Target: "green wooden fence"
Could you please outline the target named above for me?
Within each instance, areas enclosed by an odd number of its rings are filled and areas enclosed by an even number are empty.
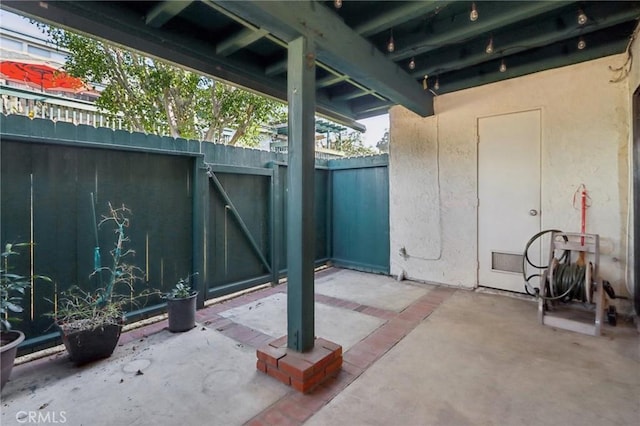
[[[25,297],[25,311],[18,326],[28,336],[21,351],[30,351],[54,345],[59,339],[48,313],[52,312],[57,295],[74,284],[90,290],[100,284],[88,277],[93,269],[95,241],[91,194],[96,198],[96,215],[106,212],[107,202],[127,205],[132,211],[130,234],[132,248],[136,251],[135,264],[144,270],[146,279],[135,288],[138,293],[146,288],[167,292],[179,278],[198,271],[195,284],[200,291],[199,307],[206,299],[277,280],[286,274],[286,156],[269,152],[61,123],[16,116],[0,116],[1,195],[0,200],[0,242],[34,241],[33,251],[26,249],[15,266],[17,271],[27,271],[33,264],[34,272],[52,277],[55,283],[38,282]],[[387,156],[316,162],[316,260],[319,265],[333,260],[337,265],[384,273],[388,272],[388,191]],[[156,314],[166,309],[162,299],[156,295],[130,307],[129,317],[133,320]],[[102,260],[108,259],[114,240],[108,229],[99,229],[99,244]]]

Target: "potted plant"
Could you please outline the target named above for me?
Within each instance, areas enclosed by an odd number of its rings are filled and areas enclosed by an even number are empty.
[[[17,351],[18,345],[26,338],[22,332],[12,329],[12,321],[16,320],[9,315],[23,312],[22,303],[25,290],[30,287],[32,280],[41,279],[48,281],[52,280],[47,277],[38,275],[26,276],[12,273],[10,265],[9,258],[20,253],[15,250],[17,247],[29,245],[26,243],[14,244],[8,243],[2,253],[2,263],[0,267],[0,362],[1,369],[0,376],[0,389],[3,388],[9,377],[13,367]]]
[[[198,274],[196,273],[185,278],[181,278],[171,291],[163,296],[167,299],[167,307],[169,323],[169,331],[174,332],[182,332],[190,330],[195,327],[196,300],[198,292],[192,289],[190,278]]]
[[[99,249],[96,248],[96,263],[92,277],[101,278],[104,272],[108,277],[106,286],[93,292],[87,292],[75,286],[63,294],[56,311],[53,315],[61,332],[63,341],[72,361],[79,365],[99,359],[109,357],[113,352],[118,342],[124,321],[124,307],[132,302],[135,283],[142,279],[142,270],[126,262],[127,258],[135,254],[133,250],[127,248],[128,238],[125,232],[130,225],[129,215],[130,211],[125,205],[115,208],[108,202],[109,211],[97,225],[99,227],[106,224],[113,225],[116,241],[114,247],[110,252],[112,260],[111,266],[105,267],[100,266]],[[121,288],[127,290],[122,294],[115,290]]]

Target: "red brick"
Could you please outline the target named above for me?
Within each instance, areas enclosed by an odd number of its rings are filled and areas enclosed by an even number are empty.
[[[263,346],[268,344],[268,342],[272,340],[272,337],[264,334],[260,332],[257,336],[251,339],[247,342],[246,343],[251,346],[255,348],[259,348]]]
[[[265,362],[260,360],[257,360],[257,369],[263,372],[263,373],[267,373],[267,366]]]
[[[403,331],[405,335],[410,331],[417,325],[417,321],[412,321],[397,317],[390,320],[387,324],[389,327],[396,328]]]
[[[296,392],[289,397],[289,399],[298,405],[314,413],[324,406],[326,402],[320,398],[316,397],[315,395],[311,395],[303,393]]]
[[[314,364],[306,360],[296,356],[293,353],[289,352],[286,356],[278,360],[278,368],[290,375],[294,379],[301,381],[308,379],[314,372]]]
[[[324,371],[319,371],[310,377],[302,381],[291,379],[291,386],[295,389],[303,393],[307,393],[314,389],[318,385],[323,382],[326,378]]]
[[[347,302],[344,306],[344,308],[352,310],[354,310],[361,306],[360,304],[353,302]]]
[[[210,325],[212,327],[216,330],[220,332],[223,332],[231,328],[235,327],[236,324],[231,320],[226,318],[222,318],[218,320],[214,320]]]
[[[355,377],[358,377],[364,370],[364,369],[348,362],[343,358],[343,360],[341,370],[342,372],[346,372],[350,374]]]
[[[225,331],[225,335],[234,339],[242,343],[246,343],[252,339],[262,334],[261,332],[257,331],[245,326],[236,323],[236,327],[232,327]]]
[[[269,345],[275,348],[282,348],[287,346],[287,336],[285,335],[269,343]]]
[[[283,426],[294,425],[298,425],[300,423],[286,416],[282,411],[272,408],[265,411],[261,417],[265,420],[267,424],[272,425]]]
[[[269,424],[257,417],[252,419],[249,422],[245,423],[245,426],[269,426]]]
[[[371,363],[377,359],[376,355],[363,350],[356,347],[353,347],[343,355],[344,360],[356,366],[364,369],[368,367]]]
[[[338,371],[334,381],[333,380],[332,386],[336,387],[340,391],[345,388],[355,380],[357,377],[343,369]],[[344,362],[343,365],[344,367]]]
[[[421,312],[420,310],[414,309],[410,307],[401,312],[398,316],[398,318],[405,320],[418,322],[422,320],[426,315]]]
[[[289,398],[284,398],[274,405],[274,408],[276,408],[283,413],[292,418],[298,421],[303,422],[309,418],[315,413],[300,404],[296,403],[293,399]]]
[[[272,366],[277,367],[278,363],[278,360],[286,355],[286,349],[275,348],[269,345],[265,345],[256,350],[257,358]]]
[[[313,390],[313,395],[327,402],[334,398],[344,387],[341,387],[335,377],[326,377],[324,381]]]
[[[291,385],[291,380],[290,375],[281,371],[276,367],[270,366],[272,365],[267,364],[267,374],[273,377],[283,383],[287,385]]]
[[[315,341],[315,345],[318,345],[333,352],[334,352],[334,356],[341,356],[342,354],[342,346],[333,342],[326,340],[322,338],[317,338]]]
[[[384,345],[379,345],[374,342],[370,340],[364,340],[359,342],[356,346],[358,351],[366,352],[374,356],[376,359],[383,355],[389,349]]]
[[[323,368],[335,357],[334,352],[323,347],[322,346],[314,345],[314,347],[309,351],[302,353],[296,352],[292,352],[297,356],[313,364],[318,368]]]
[[[341,357],[334,359],[330,364],[326,366],[325,371],[326,376],[331,376],[339,372],[342,366],[342,357]]]
[[[375,346],[383,347],[387,350],[394,346],[399,340],[402,336],[398,337],[398,336],[390,333],[386,333],[385,330],[375,332],[362,340]]]

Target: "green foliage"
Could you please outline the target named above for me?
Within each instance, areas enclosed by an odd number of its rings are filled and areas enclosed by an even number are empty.
[[[389,151],[389,141],[390,143],[389,130],[385,128],[385,132],[382,137],[376,144],[376,146],[380,152],[384,153],[388,153]]]
[[[350,157],[355,156],[363,156],[376,154],[376,151],[369,147],[364,146],[362,133],[358,132],[351,132],[346,135],[341,135],[337,140],[332,143],[332,147],[338,151],[342,151],[345,155]]]
[[[261,127],[273,121],[281,121],[287,111],[282,104],[180,68],[159,60],[126,50],[109,43],[96,40],[43,24],[38,25],[56,45],[69,51],[64,70],[71,75],[105,87],[96,103],[102,112],[114,117],[119,116],[131,130],[153,134],[169,134],[174,137],[223,142],[223,129],[232,129],[236,132],[228,144],[235,145],[255,146],[258,142],[258,135]]]
[[[90,276],[98,276],[105,273],[108,277],[106,286],[93,292],[86,292],[75,285],[63,293],[56,310],[52,315],[65,333],[78,330],[90,330],[109,324],[115,324],[122,320],[124,309],[127,305],[134,304],[140,298],[150,296],[151,292],[145,291],[134,297],[134,289],[135,283],[143,279],[142,269],[126,262],[127,258],[136,252],[126,247],[130,241],[125,232],[130,225],[129,216],[131,212],[125,205],[115,208],[109,201],[107,214],[103,216],[98,225],[112,224],[116,240],[113,248],[110,252],[112,260],[110,267],[97,267]]]
[[[165,298],[170,299],[184,299],[196,294],[196,291],[192,289],[191,284],[191,277],[192,277],[198,274],[196,273],[183,278],[180,278],[178,282],[171,291],[164,296]]]
[[[118,285],[123,285],[133,292],[133,286],[136,281],[142,280],[143,271],[139,268],[126,262],[126,258],[135,255],[134,251],[127,248],[127,243],[130,241],[125,232],[130,225],[130,221],[129,216],[131,212],[124,204],[120,207],[115,209],[110,202],[108,204],[109,210],[108,214],[103,216],[97,227],[100,227],[106,224],[112,224],[116,239],[115,246],[110,252],[112,259],[112,265],[109,267],[99,267],[92,272],[92,276],[98,275],[106,271],[108,275],[108,282],[106,288],[100,292],[99,296],[96,300],[96,304],[101,307],[113,302],[113,291]]]
[[[10,256],[18,256],[20,252],[13,250],[19,247],[28,246],[28,243],[20,243],[16,244],[6,243],[5,250],[1,255],[2,259],[2,263],[0,267],[0,330],[3,332],[11,331],[12,326],[11,322],[18,319],[10,317],[10,313],[19,313],[23,312],[22,303],[25,292],[25,290],[31,286],[32,279],[34,280],[39,279],[51,282],[51,278],[40,275],[33,275],[33,277],[17,274],[11,272],[12,268],[9,261]]]
[[[100,305],[99,301],[103,294],[102,290],[94,293],[86,292],[76,286],[74,286],[62,294],[62,299],[59,305],[55,316],[58,323],[65,333],[82,330],[92,330],[110,324],[116,324],[122,320],[123,314],[123,306],[129,303],[129,298],[119,295],[112,299],[110,303]]]

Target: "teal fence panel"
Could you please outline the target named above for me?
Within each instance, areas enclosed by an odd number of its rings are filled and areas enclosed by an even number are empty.
[[[377,156],[328,161],[332,174],[332,258],[334,265],[369,272],[389,274],[389,202],[388,155]]]
[[[34,272],[53,277],[54,283],[38,282],[25,298],[25,309],[18,327],[28,335],[20,353],[41,349],[60,342],[49,314],[55,310],[52,302],[73,284],[90,291],[101,284],[89,276],[93,269],[96,243],[93,230],[96,219],[91,208],[91,192],[96,200],[96,215],[105,214],[108,201],[131,208],[130,247],[137,253],[132,263],[144,270],[145,280],[137,285],[133,296],[147,289],[165,293],[181,278],[196,271],[195,284],[200,291],[199,306],[207,299],[277,280],[286,274],[287,172],[286,155],[256,150],[47,121],[18,116],[0,116],[1,193],[0,198],[0,244],[34,240],[33,252],[27,249],[14,265],[17,271],[28,271],[33,262]],[[316,265],[332,261],[334,265],[376,272],[388,272],[389,246],[387,156],[376,156],[357,159],[317,160],[315,180]],[[156,295],[130,306],[128,316],[133,320],[165,311],[164,301]],[[98,231],[100,251],[103,265],[109,260],[115,236],[106,226]]]
[[[27,138],[16,134],[15,122],[2,119],[2,137],[0,141],[1,176],[2,184],[0,198],[0,240],[1,244],[34,241],[33,250],[26,247],[20,249],[21,254],[12,265],[17,273],[27,274],[32,266],[35,272],[52,278],[54,282],[36,281],[23,300],[24,310],[16,327],[25,333],[27,339],[21,347],[22,353],[59,344],[59,337],[50,314],[55,311],[55,303],[62,293],[74,284],[87,291],[100,287],[97,277],[89,278],[94,268],[95,224],[108,210],[108,201],[115,206],[126,205],[131,211],[131,225],[128,230],[129,246],[136,254],[127,261],[142,269],[145,278],[136,284],[133,295],[127,287],[125,295],[134,298],[146,290],[166,293],[182,277],[191,273],[193,266],[192,180],[194,157],[126,150],[121,146],[115,148],[111,130],[108,139],[101,139],[92,146],[73,143],[69,140],[56,137],[79,129],[51,128],[48,122],[41,120],[31,122]],[[150,297],[139,298],[127,308],[129,318],[134,319],[161,312],[165,305],[158,293]],[[113,229],[108,226],[98,228],[98,244],[102,266],[109,265],[115,241]],[[94,217],[91,198],[93,192],[96,204]]]

